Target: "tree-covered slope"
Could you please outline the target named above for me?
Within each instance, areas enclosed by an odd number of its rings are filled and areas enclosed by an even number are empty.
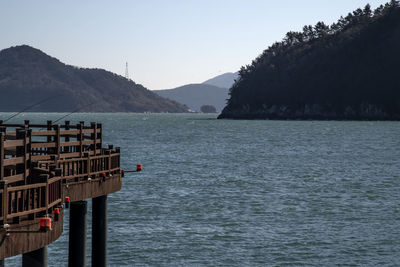
[[[89,69],[79,68],[67,65],[35,48],[24,45],[10,48],[0,51],[0,111],[19,111],[31,105],[51,97],[48,101],[45,101],[29,110],[30,111],[65,112],[76,110],[84,111],[105,112],[187,112],[187,107],[170,100],[164,99],[140,85],[113,73],[100,69]]]
[[[230,99],[219,118],[257,118],[280,119],[367,119],[400,120],[400,9],[398,1],[394,0],[372,12],[368,4],[364,9],[358,9],[332,25],[328,26],[321,22],[314,26],[305,26],[302,32],[289,32],[282,42],[274,43],[249,65],[240,69],[238,81],[230,88]]]

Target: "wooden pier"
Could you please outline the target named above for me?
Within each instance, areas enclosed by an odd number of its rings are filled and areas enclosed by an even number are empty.
[[[72,126],[68,120],[62,125],[54,125],[50,120],[45,124],[30,124],[28,120],[21,124],[4,124],[0,120],[0,267],[5,265],[3,259],[23,253],[22,266],[47,266],[47,246],[59,238],[63,230],[63,216],[66,208],[70,205],[69,260],[69,266],[85,266],[86,251],[86,220],[87,204],[86,199],[93,198],[93,211],[92,258],[93,266],[106,266],[107,230],[107,195],[121,189],[123,173],[120,168],[120,149],[109,145],[107,149],[102,147],[102,125],[95,122],[86,127],[83,122]]]

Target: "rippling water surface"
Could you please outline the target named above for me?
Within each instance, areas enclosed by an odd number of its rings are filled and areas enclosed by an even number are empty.
[[[134,169],[137,163],[143,163],[144,172],[127,174],[123,181],[123,189],[119,192],[109,195],[108,264],[138,266],[300,266],[360,265],[367,266],[400,266],[400,122],[272,121],[246,121],[216,120],[214,115],[128,114],[73,114],[68,118],[74,123],[81,120],[103,122],[104,144],[111,143],[122,148],[121,164],[124,169]],[[68,254],[68,216],[66,216],[63,236],[49,247],[49,266],[66,266]],[[58,118],[63,114],[23,114],[15,119],[30,119],[37,122]],[[87,261],[90,267],[90,212],[89,208]],[[6,265],[20,265],[20,256],[6,260]]]

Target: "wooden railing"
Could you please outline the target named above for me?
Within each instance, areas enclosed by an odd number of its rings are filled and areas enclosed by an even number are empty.
[[[18,129],[15,133],[12,140],[5,139],[10,136],[9,133],[0,132],[0,180],[6,180],[10,183],[19,182],[24,182],[29,175],[30,160],[31,156],[29,153],[31,141],[30,140],[30,131],[22,129]]]
[[[90,179],[105,179],[104,175],[109,176],[120,172],[119,161],[120,163],[120,156],[119,149],[114,150],[107,150],[107,154],[98,156],[73,159],[68,159],[56,161],[56,169],[54,169],[54,165],[49,162],[39,162],[39,168],[57,176],[49,178],[49,175],[40,175],[39,178],[33,179],[34,183],[26,185],[16,186],[8,186],[8,181],[0,181],[0,197],[1,203],[0,220],[5,224],[18,223],[24,220],[29,220],[51,213],[53,209],[57,204],[61,204],[64,198],[62,194],[62,185],[86,181]]]
[[[98,155],[101,153],[102,139],[102,125],[92,122],[89,126],[85,126],[83,121],[75,125],[70,125],[69,121],[66,121],[64,125],[53,125],[50,120],[46,125],[42,124],[29,124],[29,121],[25,121],[25,124],[0,124],[0,132],[4,132],[8,129],[19,128],[31,130],[30,139],[31,146],[30,153],[32,157],[31,160],[44,160],[51,159],[51,156],[56,156],[59,158],[67,158],[82,157],[85,152],[88,152],[92,155]],[[7,134],[8,139],[16,139],[17,131],[9,131]]]
[[[61,177],[55,177],[49,178],[49,175],[41,175],[40,182],[27,185],[9,187],[6,181],[0,181],[0,193],[1,205],[0,220],[4,226],[4,224],[8,224],[19,223],[25,220],[32,220],[39,216],[43,216],[47,214],[51,214],[51,212],[55,206],[62,203],[62,181]]]
[[[50,171],[54,169],[59,169],[63,178],[63,183],[77,182],[91,178],[95,178],[100,176],[104,174],[110,175],[120,172],[120,148],[114,149],[102,149],[102,155],[92,156],[87,152],[83,155],[85,157],[51,161],[51,160],[37,162],[37,167],[41,170],[45,171],[46,170]]]
[[[72,126],[67,120],[64,125],[53,125],[49,120],[47,124],[29,124],[29,120],[22,124],[4,124],[0,122],[0,223],[5,224],[18,223],[22,221],[34,219],[38,216],[44,216],[51,213],[54,208],[63,202],[63,185],[96,179],[101,179],[120,172],[120,150],[111,146],[107,149],[102,148],[102,124],[92,123],[86,128],[83,122]]]

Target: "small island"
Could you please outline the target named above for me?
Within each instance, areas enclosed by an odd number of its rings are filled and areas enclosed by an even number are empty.
[[[333,120],[400,120],[400,81],[398,77],[400,57],[400,9],[398,1],[393,1],[372,11],[370,5],[358,9],[329,26],[320,21],[314,26],[304,26],[303,32],[288,32],[282,42],[276,42],[255,59],[251,64],[241,68],[238,79],[230,89],[230,100],[218,118],[247,119],[310,119]]]

